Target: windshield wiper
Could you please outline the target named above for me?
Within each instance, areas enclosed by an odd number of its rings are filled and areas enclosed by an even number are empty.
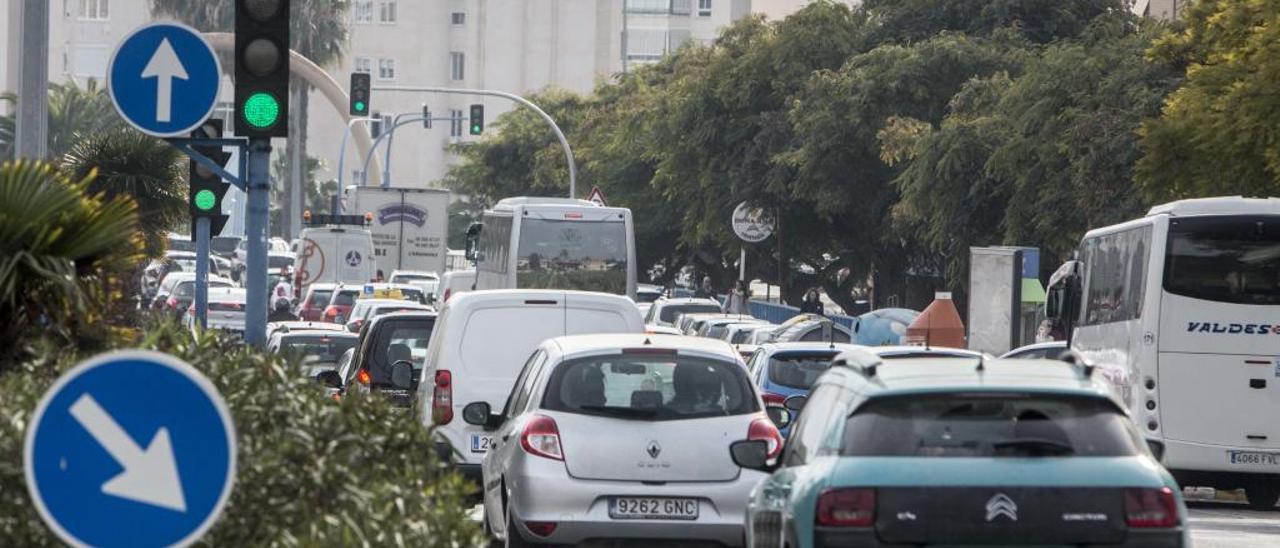
[[[993,446],[996,450],[1007,449],[1025,449],[1037,454],[1048,454],[1067,455],[1075,453],[1074,449],[1071,445],[1056,440],[1041,438],[1017,438],[994,443]]]
[[[579,406],[578,409],[585,411],[589,411],[620,416],[622,417],[643,418],[652,417],[658,413],[659,409],[642,409],[626,407],[587,405],[585,406]]]

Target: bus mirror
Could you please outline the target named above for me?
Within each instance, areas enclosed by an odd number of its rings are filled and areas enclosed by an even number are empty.
[[[483,228],[483,223],[476,222],[471,224],[467,230],[466,235],[465,254],[465,258],[470,261],[475,262],[478,260],[478,240]]]

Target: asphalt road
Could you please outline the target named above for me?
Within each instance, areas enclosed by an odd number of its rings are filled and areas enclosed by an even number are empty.
[[[1194,502],[1189,504],[1190,521],[1193,545],[1197,548],[1280,547],[1280,508],[1271,512],[1265,512],[1249,510],[1238,504]]]

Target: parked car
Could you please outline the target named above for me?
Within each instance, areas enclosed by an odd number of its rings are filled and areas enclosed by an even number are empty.
[[[434,311],[430,307],[416,302],[399,299],[362,298],[357,300],[352,308],[345,326],[350,333],[358,333],[362,325],[373,317],[396,312],[419,311]]]
[[[886,362],[864,350],[842,352],[831,369],[818,380],[795,423],[777,471],[754,490],[747,512],[748,543],[752,546],[919,546],[963,542],[984,545],[1182,546],[1189,544],[1186,509],[1178,485],[1159,462],[1160,445],[1147,445],[1109,384],[1090,367],[1058,361],[992,359],[961,368],[951,359],[920,359]],[[767,442],[745,439],[730,446],[735,462],[747,469],[773,471]]]
[[[331,374],[325,371],[316,377],[323,384],[341,395],[354,390],[386,396],[394,406],[410,408],[423,369],[423,365],[437,321],[435,312],[414,312],[391,313],[371,319],[364,328],[350,362],[345,369]]]
[[[1067,350],[1065,341],[1050,341],[1048,342],[1036,343],[1020,347],[1012,350],[1000,356],[1001,359],[1059,359]]]
[[[323,320],[324,312],[338,284],[324,283],[312,283],[307,289],[294,312],[301,320],[318,322]]]
[[[714,299],[700,298],[663,298],[654,302],[645,316],[645,324],[669,327],[676,327],[675,322],[679,314],[694,313],[722,313],[722,305]]]
[[[699,542],[733,546],[742,544],[745,504],[752,488],[765,476],[757,471],[740,469],[729,456],[729,442],[744,436],[769,447],[776,457],[784,441],[765,410],[734,350],[722,341],[677,336],[620,334],[557,337],[541,344],[528,360],[501,410],[483,398],[468,404],[462,412],[466,422],[484,429],[472,437],[488,450],[483,462],[484,518],[488,528],[512,547],[536,543],[574,544],[587,540],[598,542]],[[786,411],[779,408],[777,418],[785,421]]]
[[[418,397],[418,408],[424,423],[435,425],[441,454],[464,474],[476,480],[480,479],[480,463],[486,448],[477,441],[483,433],[480,428],[454,419],[465,403],[485,401],[494,409],[501,405],[533,350],[546,339],[573,334],[612,333],[644,333],[641,317],[630,299],[612,294],[557,290],[486,290],[455,295],[445,303],[431,341]]]

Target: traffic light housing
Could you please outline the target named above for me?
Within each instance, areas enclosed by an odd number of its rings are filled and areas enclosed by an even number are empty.
[[[236,135],[251,137],[287,137],[290,70],[289,72],[289,22],[290,0],[235,0],[235,69]]]
[[[484,127],[484,104],[472,104],[470,107],[470,114],[469,118],[470,122],[470,135],[478,135],[482,134]]]
[[[205,217],[210,219],[210,237],[220,234],[228,218],[222,211],[222,200],[230,185],[216,173],[192,159],[189,168],[189,210],[191,217],[191,235],[194,242],[196,235],[196,225],[197,219]],[[224,126],[222,119],[210,119],[190,134],[193,139],[222,139]],[[194,146],[194,150],[212,160],[219,165],[225,168],[232,155],[217,146]]]
[[[370,109],[371,76],[369,73],[353,72],[350,78],[350,94],[349,92],[350,106],[349,112],[351,116],[368,117]]]

